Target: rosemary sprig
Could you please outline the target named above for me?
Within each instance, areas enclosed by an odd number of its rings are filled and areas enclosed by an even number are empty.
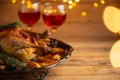
[[[9,56],[3,52],[0,52],[0,58],[4,59],[6,62],[8,64],[14,67],[19,67],[24,68],[28,65],[26,63],[19,61],[19,60]]]
[[[6,24],[5,25],[0,25],[0,30],[9,29],[9,28],[15,28],[19,26],[19,27],[22,27],[22,24],[19,21],[16,21],[12,23]],[[17,26],[17,25],[19,25]]]

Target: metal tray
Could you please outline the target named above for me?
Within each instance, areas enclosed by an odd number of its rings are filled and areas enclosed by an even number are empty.
[[[27,69],[20,71],[16,70],[11,67],[11,69],[2,71],[0,71],[0,74],[14,74],[12,75],[17,74],[25,73],[23,74],[28,73],[32,73],[34,78],[36,79],[34,80],[43,80],[45,77],[49,72],[49,70],[50,68],[55,66],[66,60],[70,57],[73,50],[73,47],[70,45],[62,41],[55,39],[52,38],[51,40],[55,43],[55,46],[54,45],[52,46],[57,47],[64,49],[65,52],[60,54],[61,58],[62,57],[59,61],[54,64],[40,68],[32,69]]]

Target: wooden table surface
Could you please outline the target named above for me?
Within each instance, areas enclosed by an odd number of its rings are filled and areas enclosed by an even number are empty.
[[[120,80],[120,68],[116,68],[112,66],[110,59],[110,51],[113,45],[118,39],[119,36],[108,31],[107,29],[101,20],[101,15],[103,14],[93,12],[94,10],[100,12],[102,12],[103,8],[95,9],[93,9],[89,3],[87,5],[86,3],[79,6],[79,7],[74,9],[69,11],[68,19],[58,30],[56,33],[52,34],[52,37],[56,38],[65,42],[73,46],[74,50],[72,53],[71,57],[67,60],[56,66],[55,66],[49,70],[49,73],[45,79],[46,80]],[[16,13],[14,13],[16,9],[16,6],[15,8],[13,4],[10,9],[9,4],[6,4],[6,6],[1,3],[0,6],[1,13],[0,14],[0,24],[9,22],[12,20],[13,22],[16,18],[11,16],[15,16]],[[35,80],[32,75],[33,74],[26,73],[28,74],[21,74],[17,75],[17,74],[12,75],[6,74],[0,74],[0,80]],[[33,28],[32,30],[37,32],[41,32],[45,30],[46,29],[44,24],[41,22],[42,23],[37,23]],[[76,17],[74,11],[80,11],[78,10],[83,9],[83,11],[85,7],[86,11],[87,9],[89,13],[88,16],[84,17],[85,18],[78,16],[78,12],[76,15],[77,15]],[[9,15],[8,14],[8,9],[12,11],[9,12],[13,14]],[[72,17],[69,16],[72,12]],[[90,14],[89,10],[90,11],[92,12]],[[24,76],[24,78],[20,77],[23,76]],[[4,15],[6,15],[6,19],[5,17]],[[96,16],[93,18],[91,17]]]
[[[45,80],[120,80],[120,68],[116,68],[112,66],[110,59],[110,51],[115,42],[119,39],[117,39],[118,36],[110,32],[105,28],[104,24],[100,23],[101,24],[97,23],[98,24],[90,23],[86,24],[82,23],[77,23],[73,25],[72,23],[68,23],[64,25],[54,34],[54,38],[55,37],[64,41],[69,44],[73,46],[74,50],[71,57],[67,60],[59,65],[54,67],[51,69],[49,74],[46,78]],[[64,34],[60,34],[63,32],[64,32]]]

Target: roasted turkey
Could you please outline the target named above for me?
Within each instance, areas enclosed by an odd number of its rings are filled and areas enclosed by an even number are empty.
[[[13,56],[18,59],[22,61],[27,61],[32,59],[35,58],[36,54],[37,48],[41,47],[45,49],[47,48],[47,45],[44,40],[44,42],[40,41],[43,39],[40,39],[40,36],[34,33],[34,36],[32,32],[24,31],[19,28],[12,28],[14,29],[9,29],[1,31],[0,32],[0,45],[3,49],[8,55]]]
[[[1,29],[1,26],[0,29],[0,62],[5,62],[6,67],[8,65],[12,66],[10,65],[17,67],[22,67],[23,65],[26,66],[27,64],[27,67],[32,68],[40,68],[42,66],[46,66],[52,64],[61,59],[61,55],[60,57],[59,53],[64,51],[62,50],[64,49],[58,48],[53,48],[51,45],[50,36],[49,38],[49,33],[50,32],[46,31],[41,34],[25,30],[21,29],[18,25],[16,26],[11,28],[11,27]],[[1,65],[3,63],[0,63],[0,67]],[[53,53],[55,54],[52,54]]]

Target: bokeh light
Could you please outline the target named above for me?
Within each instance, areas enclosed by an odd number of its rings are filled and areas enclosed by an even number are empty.
[[[68,5],[68,8],[71,9],[74,7],[72,5]]]
[[[87,17],[87,12],[86,11],[82,11],[81,14],[81,15],[85,17],[86,15]]]
[[[112,32],[115,33],[119,33],[120,31],[120,10],[117,8],[113,6],[107,6],[104,11],[103,15],[103,19],[104,23],[107,28],[108,29]]]
[[[75,2],[79,2],[81,0],[75,0]]]
[[[12,3],[15,4],[16,2],[16,0],[12,0]]]
[[[116,42],[111,49],[110,55],[110,59],[111,63],[114,67],[120,67],[120,40]]]
[[[65,1],[65,3],[69,1],[67,0],[63,0],[64,3]]]
[[[72,4],[73,2],[74,1],[70,0],[68,2],[68,4]]]
[[[101,2],[100,0],[101,4],[105,4],[105,0],[101,0]]]
[[[97,8],[99,6],[97,2],[95,2],[94,1],[93,6]]]

